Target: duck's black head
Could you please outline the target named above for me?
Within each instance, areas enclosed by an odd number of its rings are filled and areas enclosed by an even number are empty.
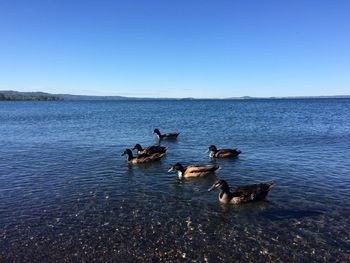
[[[209,191],[211,191],[215,189],[219,189],[223,191],[229,191],[229,187],[228,183],[224,180],[219,180],[215,182],[208,190]]]
[[[208,147],[208,151],[211,152],[217,152],[217,147],[215,145],[211,145]]]
[[[142,151],[143,149],[141,145],[139,144],[135,144],[134,148],[132,149],[135,150],[136,149],[138,151]]]
[[[129,158],[132,158],[133,157],[133,153],[132,152],[130,149],[125,149],[125,150],[122,154],[121,156],[128,155]]]
[[[169,172],[175,171],[179,171],[183,172],[184,170],[184,168],[181,163],[177,162],[179,163],[175,163],[177,164],[171,166],[168,171]]]
[[[154,129],[154,133],[155,133],[160,136],[161,134],[159,130],[160,129],[155,128],[157,129]]]

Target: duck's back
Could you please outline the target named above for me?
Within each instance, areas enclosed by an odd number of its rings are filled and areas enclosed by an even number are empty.
[[[156,146],[150,146],[146,148],[142,151],[141,150],[141,154],[146,154],[150,155],[156,153],[165,153],[166,151],[166,147],[162,146],[159,146],[155,145]]]
[[[185,177],[195,177],[204,176],[214,172],[219,168],[217,165],[190,165],[192,166],[188,166],[185,171],[184,174]]]
[[[162,134],[161,137],[163,139],[174,139],[178,137],[179,133],[172,132],[174,133],[170,133]]]
[[[164,154],[157,153],[153,153],[155,154],[147,155],[140,155],[132,160],[133,163],[146,163],[160,160],[165,154],[163,153]]]
[[[237,157],[240,153],[240,151],[238,151],[235,149],[222,149],[218,150],[215,154],[215,157],[223,158],[232,157]]]
[[[245,186],[239,187],[233,190],[232,189],[233,199],[237,198],[242,202],[257,201],[265,199],[268,193],[272,187],[274,183],[273,182],[270,182],[266,183],[256,184]]]

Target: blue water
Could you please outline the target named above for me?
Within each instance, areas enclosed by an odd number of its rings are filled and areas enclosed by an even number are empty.
[[[72,262],[161,261],[198,262],[264,261],[301,262],[312,261],[321,262],[350,261],[350,99],[316,99],[315,100],[179,101],[120,101],[0,102],[0,262]],[[206,191],[217,178],[228,180],[231,187],[273,180],[277,183],[268,195],[268,201],[236,206],[226,206],[218,204],[218,193]],[[179,161],[188,164],[212,162],[204,152],[211,143],[220,148],[237,147],[243,152],[238,159],[215,161],[221,168],[214,177],[180,181],[175,175],[167,173],[168,166]],[[166,132],[179,131],[180,135],[177,142],[163,142],[169,149],[166,157],[162,162],[141,166],[129,166],[121,154],[125,148],[130,148],[136,143],[147,146],[155,143],[154,127]]]

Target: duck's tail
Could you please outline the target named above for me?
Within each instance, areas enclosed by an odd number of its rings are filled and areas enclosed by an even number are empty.
[[[234,148],[232,149],[238,153],[236,154],[241,154],[242,153],[240,149],[239,151],[238,148]]]
[[[271,182],[267,182],[266,184],[269,190],[274,186],[275,182],[273,181],[269,181]]]

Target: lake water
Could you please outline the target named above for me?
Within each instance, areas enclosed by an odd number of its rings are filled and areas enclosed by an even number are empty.
[[[35,102],[0,102],[0,262],[131,262],[167,261],[174,262],[230,262],[235,261],[270,262],[350,262],[350,100],[342,99],[302,100],[258,100],[236,101],[205,100],[187,101],[91,101]],[[226,206],[218,204],[218,192],[206,192],[217,178],[228,180],[231,187],[273,180],[277,183],[269,194],[267,201],[237,206]],[[243,152],[238,159],[215,161],[221,168],[214,177],[180,181],[175,174],[167,174],[168,167],[179,161],[188,164],[212,162],[204,152],[211,143],[220,148],[236,147]],[[120,156],[124,149],[139,143],[144,146],[155,144],[154,127],[166,132],[179,131],[180,135],[177,142],[163,142],[169,149],[166,157],[162,162],[141,166],[128,166],[125,157]]]

